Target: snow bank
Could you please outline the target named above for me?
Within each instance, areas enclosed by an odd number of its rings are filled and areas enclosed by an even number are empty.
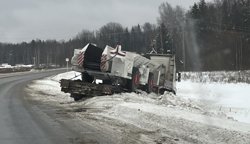
[[[8,64],[2,64],[1,63],[0,68],[23,68],[21,67],[25,68],[29,68],[33,67],[33,65],[29,65],[17,64],[16,66],[12,66]]]
[[[19,72],[30,71],[32,69],[33,65],[19,65],[13,66],[6,64],[1,64],[0,67],[0,73],[6,73],[15,72]]]
[[[1,63],[0,68],[12,68],[12,66],[8,64],[4,64],[6,63],[2,64]]]
[[[81,79],[80,74],[80,73],[72,71],[71,71],[61,74],[60,74],[50,77],[40,80],[36,80],[31,83],[28,87],[27,91],[33,95],[33,96],[37,96],[35,98],[39,100],[44,100],[42,101],[48,102],[52,101],[61,103],[62,102],[70,102],[74,100],[71,97],[70,99],[70,94],[65,93],[61,92],[60,85],[60,83],[59,83],[61,79]]]
[[[12,66],[17,68],[17,67],[21,68],[19,67],[28,68],[32,68],[34,66],[32,65],[27,65],[19,64],[15,66]]]

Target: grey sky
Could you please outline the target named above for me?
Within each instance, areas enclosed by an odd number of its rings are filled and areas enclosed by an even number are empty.
[[[84,29],[96,30],[108,22],[119,22],[125,27],[129,27],[133,25],[140,24],[147,22],[156,23],[156,19],[159,15],[158,10],[159,5],[164,2],[168,2],[174,6],[179,5],[187,9],[197,0],[0,0],[0,42],[14,42],[29,41],[38,38],[43,40],[50,39],[55,39],[59,40],[64,39],[66,40],[73,37],[79,32]]]

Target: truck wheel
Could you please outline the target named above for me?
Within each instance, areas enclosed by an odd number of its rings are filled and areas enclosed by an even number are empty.
[[[148,83],[144,86],[147,87],[145,89],[147,93],[149,93],[153,92],[153,86],[154,88],[153,80],[154,82],[154,77],[153,73],[149,73]]]
[[[74,100],[75,101],[79,101],[80,100],[85,96],[78,94],[71,94],[70,98],[71,96]]]
[[[164,91],[168,91],[166,89],[162,88],[159,90],[159,94],[162,95],[166,92]]]
[[[139,84],[140,80],[140,74],[139,69],[134,67],[132,73],[132,79],[128,81],[128,88],[130,92],[134,92],[138,87],[140,83]]]

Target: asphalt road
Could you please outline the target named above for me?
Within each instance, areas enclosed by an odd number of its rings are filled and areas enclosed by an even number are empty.
[[[86,123],[80,123],[75,119],[72,118],[64,111],[54,107],[30,101],[31,100],[26,99],[27,95],[24,90],[25,86],[33,80],[57,74],[66,70],[56,70],[54,71],[29,73],[15,74],[0,76],[0,144],[64,144],[64,143],[68,144],[103,143],[115,143],[113,140],[109,140],[108,136],[103,135],[101,132]]]

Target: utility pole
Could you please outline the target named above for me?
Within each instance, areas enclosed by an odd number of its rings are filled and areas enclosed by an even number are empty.
[[[238,70],[238,49],[237,38],[235,41],[236,44],[235,49],[235,70]]]
[[[36,59],[37,58],[33,57],[34,68],[36,65]]]
[[[38,57],[37,55],[38,59],[37,57],[38,67],[40,67],[40,47],[38,47]]]
[[[185,33],[184,28],[183,26],[182,37],[182,49],[183,55],[182,53],[183,57],[183,69],[185,72],[186,68],[186,57],[185,53],[186,55],[185,50]]]
[[[155,39],[151,42],[151,46],[152,50],[151,49],[150,54],[154,53],[157,54],[157,51],[155,49],[156,44],[156,40]]]
[[[242,59],[243,61],[242,57],[243,55],[242,52],[243,46],[242,37],[242,33],[240,36],[240,57],[239,55],[240,59],[240,70],[242,70]]]
[[[49,66],[49,55],[47,53],[47,58],[46,63],[47,69]]]
[[[160,39],[161,43],[161,49],[160,50],[162,54],[163,52],[163,42],[162,31],[162,27],[160,27],[160,37],[161,41]]]
[[[69,58],[66,58],[67,71],[68,73],[68,66]]]

